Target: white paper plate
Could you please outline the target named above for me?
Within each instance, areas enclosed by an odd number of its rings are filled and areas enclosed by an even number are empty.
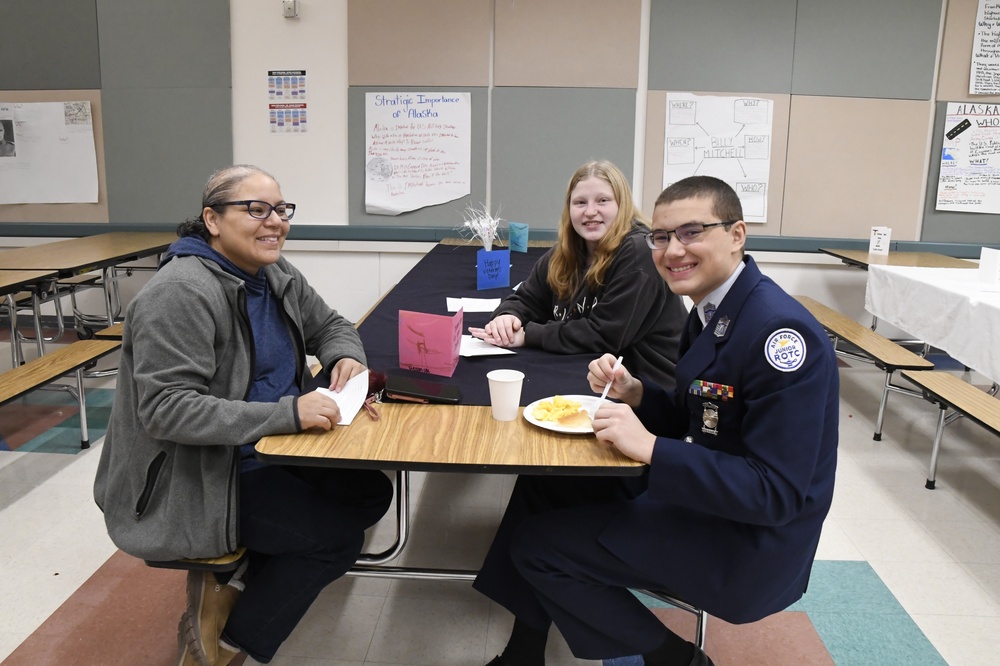
[[[589,422],[586,426],[572,427],[561,424],[556,421],[542,421],[532,416],[532,411],[542,402],[547,401],[551,401],[557,396],[551,396],[533,402],[525,407],[523,411],[524,418],[530,423],[539,427],[556,432],[572,434],[580,434],[593,433],[593,429]],[[562,397],[581,403],[581,411],[586,411],[592,404],[598,400],[598,396],[588,395],[563,395]]]

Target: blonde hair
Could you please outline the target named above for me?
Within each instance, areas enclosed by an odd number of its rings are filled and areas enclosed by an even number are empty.
[[[569,182],[558,230],[558,239],[549,263],[548,284],[558,298],[564,300],[570,298],[580,286],[580,270],[587,260],[587,250],[585,242],[574,230],[570,216],[570,204],[573,191],[581,181],[593,177],[600,178],[610,184],[618,206],[618,213],[610,228],[595,248],[591,262],[582,279],[592,290],[602,286],[604,277],[619,247],[632,228],[634,222],[649,226],[648,219],[636,208],[628,181],[620,169],[609,161],[590,161],[576,170]]]

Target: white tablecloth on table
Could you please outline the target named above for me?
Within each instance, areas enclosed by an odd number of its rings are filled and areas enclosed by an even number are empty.
[[[978,281],[979,271],[974,269],[879,266],[872,264],[868,269],[866,308],[872,315],[944,351],[957,360],[995,382],[1000,382],[1000,285]]]

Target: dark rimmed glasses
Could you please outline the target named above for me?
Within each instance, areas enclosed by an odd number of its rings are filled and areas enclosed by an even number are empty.
[[[233,205],[240,206],[245,206],[247,212],[252,218],[260,220],[265,220],[269,218],[272,212],[276,212],[282,221],[289,221],[294,215],[296,204],[292,203],[280,203],[276,205],[272,205],[264,201],[256,200],[241,200],[239,201],[230,201],[214,204],[210,207],[217,207]]]
[[[683,244],[688,245],[699,241],[705,230],[713,227],[733,225],[736,221],[724,221],[710,224],[694,223],[685,224],[673,230],[655,230],[644,235],[646,242],[651,249],[666,249],[669,245],[671,233]]]

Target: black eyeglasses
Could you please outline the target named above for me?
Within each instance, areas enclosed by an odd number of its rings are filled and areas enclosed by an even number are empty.
[[[253,218],[261,220],[265,220],[269,218],[272,212],[277,212],[279,218],[283,221],[289,221],[293,216],[297,205],[293,203],[280,203],[276,205],[272,205],[264,201],[256,200],[241,200],[235,201],[222,202],[209,206],[213,208],[232,205],[245,206],[248,214]]]
[[[646,243],[652,249],[666,249],[669,245],[671,233],[683,244],[688,245],[697,242],[708,228],[732,225],[736,221],[725,221],[720,222],[707,224],[697,223],[691,223],[683,225],[673,230],[655,230],[645,234]]]

